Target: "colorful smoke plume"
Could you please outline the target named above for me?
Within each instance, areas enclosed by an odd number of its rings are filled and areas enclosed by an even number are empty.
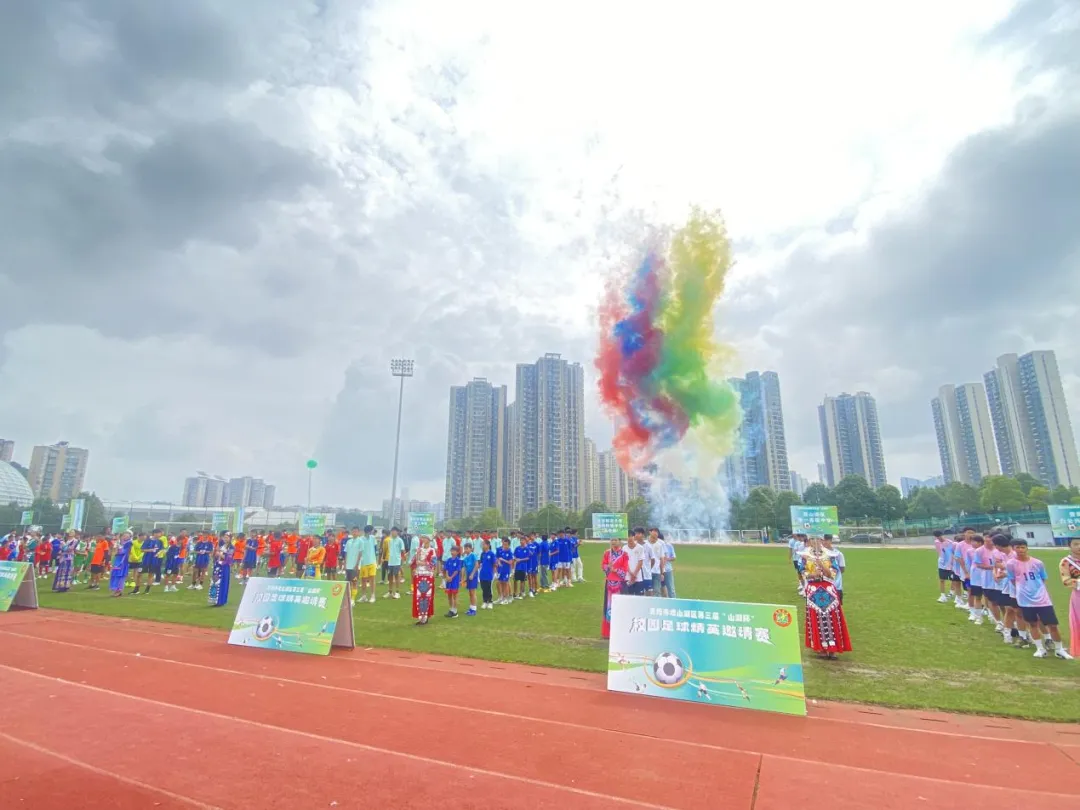
[[[596,362],[602,403],[615,421],[614,449],[621,467],[630,475],[654,480],[665,473],[676,478],[693,478],[693,485],[680,491],[712,486],[723,458],[733,452],[742,416],[737,395],[726,379],[733,352],[714,338],[713,312],[722,294],[733,259],[722,218],[695,210],[686,225],[667,238],[657,236],[644,248],[636,267],[609,280],[600,311],[600,349]]]

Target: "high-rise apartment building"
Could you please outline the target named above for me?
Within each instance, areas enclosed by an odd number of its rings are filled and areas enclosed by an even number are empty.
[[[29,472],[29,483],[36,497],[47,497],[58,503],[68,501],[83,491],[89,454],[88,450],[72,447],[66,441],[49,446],[37,446],[33,448]]]
[[[904,498],[908,498],[917,489],[931,489],[943,486],[945,482],[943,476],[936,476],[924,479],[920,479],[909,477],[900,477],[901,493]]]
[[[582,508],[584,457],[584,374],[580,364],[567,362],[558,354],[548,353],[533,364],[518,364],[516,374],[516,395],[511,444],[512,466],[510,473],[513,480],[511,490],[516,500],[509,505],[508,516],[515,519],[523,513],[534,511],[550,503],[566,510]]]
[[[743,496],[756,487],[765,486],[777,491],[786,491],[791,489],[781,395],[778,375],[771,371],[760,373],[755,371],[747,374],[745,378],[733,378],[728,381],[739,394],[742,416],[738,449],[725,462],[724,472],[729,493]]]
[[[790,473],[790,490],[801,499],[804,495],[809,483],[806,478],[797,472],[793,470]]]
[[[6,462],[10,463],[13,459],[14,449],[15,444],[13,440],[0,439],[0,461]]]
[[[595,442],[588,438],[584,438],[584,445],[583,456],[584,470],[582,476],[582,480],[584,491],[581,499],[582,509],[595,502],[603,502],[600,496],[601,489],[600,485],[599,462],[599,455],[596,448]]]
[[[1002,470],[1008,476],[1023,472],[1031,474],[1050,487],[1080,485],[1080,466],[1078,462],[1077,449],[1054,351],[1034,351],[1024,355],[1006,354],[997,358],[996,367],[984,375],[989,406]]]
[[[505,503],[507,476],[506,386],[494,386],[485,379],[477,378],[463,386],[452,386],[450,392],[447,464],[445,499],[447,516],[451,519],[477,515],[489,508],[503,509]]]
[[[864,478],[872,489],[886,485],[887,479],[876,402],[869,393],[859,392],[854,395],[844,393],[836,397],[827,396],[818,410],[827,481],[831,488],[848,475],[858,475]]]
[[[271,484],[265,484],[264,493],[262,505],[264,509],[270,510],[274,508],[276,495],[276,486]]]
[[[624,509],[628,501],[641,495],[642,489],[639,481],[629,476],[619,465],[614,452],[609,450],[597,454],[597,461],[598,481],[600,496],[598,500],[611,510],[618,511]]]
[[[939,395],[931,403],[944,483],[959,482],[977,487],[985,476],[1000,474],[986,392],[982,382],[958,385],[944,385],[939,390]]]
[[[183,506],[198,507],[214,507],[237,508],[243,507],[272,508],[277,488],[266,483],[261,479],[248,476],[226,480],[219,476],[211,476],[204,472],[198,470],[196,476],[185,479],[182,501]]]

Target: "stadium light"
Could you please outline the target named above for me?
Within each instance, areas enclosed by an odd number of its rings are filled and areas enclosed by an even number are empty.
[[[392,527],[395,522],[396,492],[399,458],[404,381],[406,377],[412,377],[414,372],[414,361],[410,359],[392,359],[390,365],[392,376],[399,378],[399,395],[397,424],[390,505],[389,521]]]

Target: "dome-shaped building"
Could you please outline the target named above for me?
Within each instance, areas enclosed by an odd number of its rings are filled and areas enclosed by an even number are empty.
[[[0,461],[0,504],[5,505],[15,503],[21,506],[30,507],[34,500],[33,492],[26,478],[8,462]]]

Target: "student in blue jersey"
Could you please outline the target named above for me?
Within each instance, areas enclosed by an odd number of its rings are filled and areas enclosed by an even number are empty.
[[[514,577],[513,594],[515,599],[520,600],[524,598],[527,592],[528,582],[528,568],[530,553],[526,544],[520,544],[513,550],[514,560]],[[533,596],[530,592],[529,597]]]
[[[479,563],[472,541],[465,541],[463,548],[464,553],[462,558],[463,576],[468,594],[469,606],[466,616],[477,616],[477,590],[479,579]]]
[[[480,585],[482,598],[481,609],[493,609],[494,605],[493,600],[492,585],[495,575],[496,554],[492,549],[490,540],[485,538],[482,542],[481,550],[478,559],[479,572],[478,577]]]
[[[559,542],[559,567],[561,579],[561,584],[567,587],[573,587],[571,579],[572,567],[572,547],[569,529],[564,529],[560,531]]]
[[[365,525],[361,541],[359,572],[360,589],[359,602],[376,603],[375,584],[378,569],[378,541],[374,534],[374,526],[370,525]]]
[[[576,529],[569,529],[570,536],[571,556],[571,579],[576,582],[585,583],[583,563],[580,556],[580,543],[577,531]]]
[[[510,589],[510,577],[514,562],[514,552],[510,547],[510,538],[506,537],[501,539],[501,547],[496,553],[496,568],[499,596],[498,605],[509,605],[513,601]]]
[[[390,533],[387,557],[387,580],[388,590],[383,598],[390,599],[400,599],[401,576],[401,567],[405,561],[406,555],[405,545],[398,528],[393,526]]]
[[[133,595],[138,594],[142,586],[143,578],[146,577],[145,593],[149,594],[151,585],[155,583],[155,577],[160,577],[161,569],[161,555],[164,550],[164,543],[162,539],[160,530],[154,530],[151,536],[143,542],[141,565],[136,574]]]
[[[548,535],[542,534],[537,541],[538,551],[539,581],[539,587],[542,592],[549,592],[549,586],[550,546]]]
[[[527,571],[530,597],[534,597],[539,589],[538,582],[538,578],[540,551],[539,544],[534,534],[526,538],[527,542],[525,546],[529,554]]]
[[[442,562],[442,567],[444,582],[444,587],[448,601],[448,607],[447,618],[458,618],[458,593],[460,588],[463,563],[457,545],[452,543],[447,545],[450,550],[450,556]]]
[[[457,543],[457,538],[452,535],[444,537],[441,558],[439,561],[440,567],[440,574],[443,580],[443,585],[445,586],[446,573],[442,570],[446,562],[451,558],[453,550],[458,548]]]

